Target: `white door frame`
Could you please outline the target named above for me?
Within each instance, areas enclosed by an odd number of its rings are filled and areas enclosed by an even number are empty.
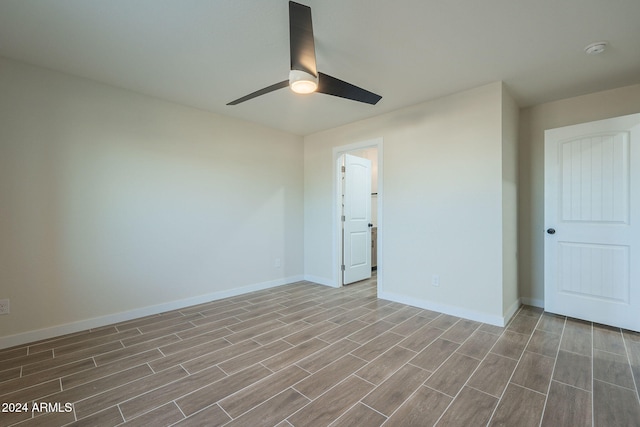
[[[378,250],[377,257],[377,291],[381,292],[384,275],[384,250],[383,203],[383,138],[381,137],[333,148],[333,195],[332,212],[334,212],[332,220],[333,228],[333,274],[335,286],[340,287],[344,286],[341,269],[342,259],[342,225],[340,218],[342,214],[341,209],[341,198],[342,194],[341,185],[341,169],[339,163],[340,156],[347,153],[368,148],[377,148],[377,188],[378,192],[377,203]]]

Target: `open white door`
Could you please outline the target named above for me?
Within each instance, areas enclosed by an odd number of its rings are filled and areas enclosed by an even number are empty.
[[[344,177],[343,244],[343,285],[366,279],[371,277],[371,161],[367,159],[345,154]]]
[[[545,131],[545,225],[546,229],[545,252],[545,310],[551,312],[640,332],[640,114],[626,116]]]

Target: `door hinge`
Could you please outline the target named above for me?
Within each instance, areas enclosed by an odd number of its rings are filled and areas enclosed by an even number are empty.
[[[341,221],[344,222],[346,221],[346,219],[345,215],[342,215],[341,217]]]
[[[346,172],[346,167],[344,166],[341,167],[341,172],[344,172],[342,173]]]
[[[341,271],[345,272],[343,271],[345,271],[345,266],[343,263],[341,266]]]

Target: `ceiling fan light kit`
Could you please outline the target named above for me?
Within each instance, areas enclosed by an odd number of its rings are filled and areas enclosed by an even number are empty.
[[[315,48],[310,7],[289,1],[290,54],[291,65],[289,79],[269,86],[228,103],[227,105],[235,105],[282,88],[289,86],[293,92],[300,94],[307,94],[316,92],[374,105],[383,97],[339,79],[317,71],[316,65]]]
[[[318,77],[312,75],[304,71],[298,70],[291,70],[289,74],[289,84],[292,91],[299,94],[308,94],[316,91],[318,86]]]

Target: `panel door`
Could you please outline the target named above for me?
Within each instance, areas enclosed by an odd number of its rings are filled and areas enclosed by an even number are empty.
[[[343,262],[344,266],[343,285],[366,279],[371,277],[371,168],[371,161],[367,159],[345,154],[344,192],[344,216],[343,239]]]
[[[545,280],[545,310],[551,312],[609,325],[640,331],[640,114],[626,116],[545,131],[545,231]]]

